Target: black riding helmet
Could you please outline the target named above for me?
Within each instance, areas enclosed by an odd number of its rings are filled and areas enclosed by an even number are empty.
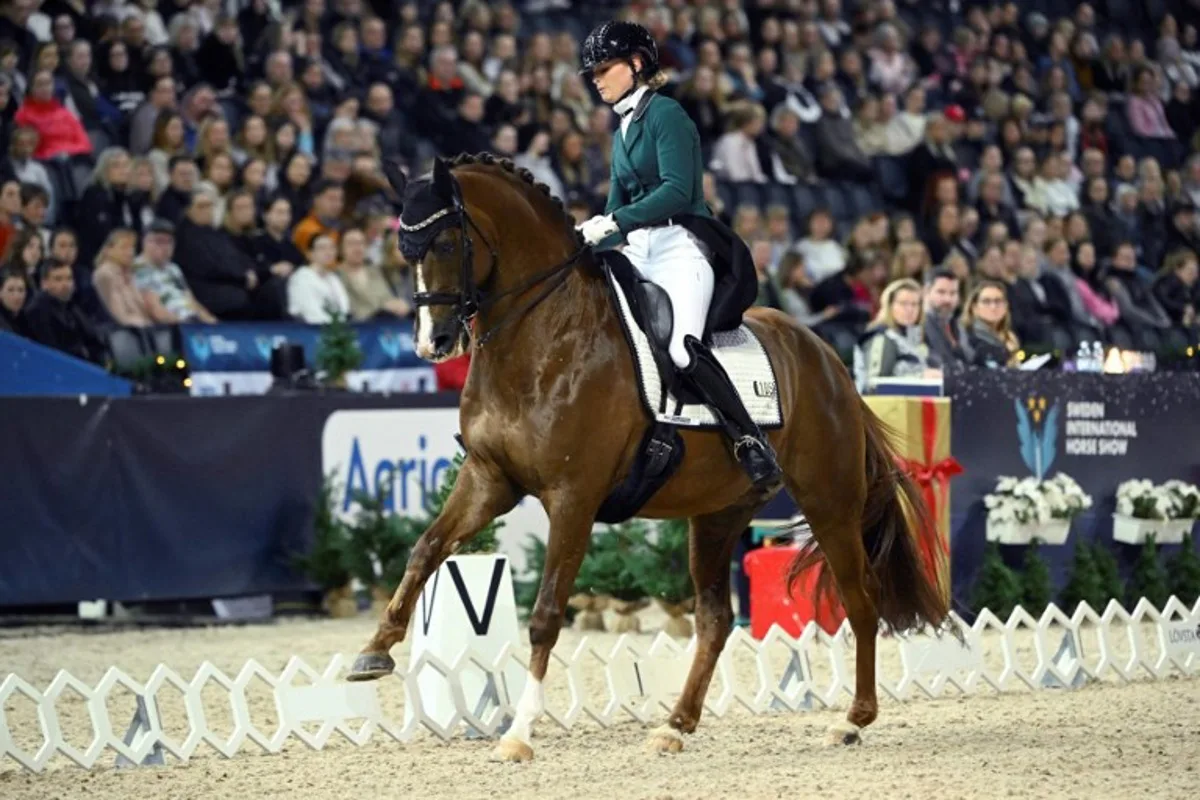
[[[640,72],[635,69],[635,76],[645,81],[659,71],[659,63],[657,45],[651,33],[642,25],[625,21],[607,21],[592,30],[583,43],[581,57],[583,64],[579,74],[587,75],[603,63],[614,60],[627,60],[632,65],[632,55],[640,55],[644,62]]]

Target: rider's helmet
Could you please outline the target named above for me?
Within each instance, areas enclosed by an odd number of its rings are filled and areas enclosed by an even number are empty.
[[[639,24],[625,21],[609,21],[600,24],[590,32],[583,44],[581,53],[582,65],[581,74],[589,74],[599,65],[612,60],[627,60],[632,64],[632,55],[641,55],[643,63],[642,71],[635,70],[635,76],[644,80],[658,72],[659,64],[657,44],[648,29]]]

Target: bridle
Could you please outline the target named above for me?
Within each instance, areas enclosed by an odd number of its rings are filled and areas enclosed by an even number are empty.
[[[523,317],[565,283],[570,271],[590,248],[583,244],[565,261],[530,277],[515,286],[496,293],[490,291],[495,279],[499,262],[498,253],[476,222],[472,219],[461,198],[461,191],[457,181],[453,181],[452,204],[411,225],[398,221],[401,238],[406,234],[425,241],[416,254],[416,262],[423,260],[437,234],[453,225],[458,227],[462,244],[461,272],[458,292],[418,292],[413,295],[413,306],[451,306],[462,329],[470,336],[473,331],[473,321],[478,314],[492,307],[504,298],[520,294],[548,280],[554,280],[530,301],[506,313],[488,329],[474,337],[476,347],[481,347],[507,325]],[[474,246],[468,228],[474,231],[487,248],[490,256],[489,273],[482,286],[476,284],[474,276]]]

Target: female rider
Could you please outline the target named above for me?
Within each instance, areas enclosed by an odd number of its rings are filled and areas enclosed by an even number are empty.
[[[600,24],[587,36],[582,49],[582,73],[589,75],[604,102],[612,104],[620,119],[620,132],[613,138],[611,186],[605,212],[577,226],[587,244],[600,249],[625,243],[624,254],[645,278],[662,287],[671,298],[674,323],[668,352],[686,384],[715,413],[730,441],[736,458],[756,486],[777,483],[780,473],[772,448],[745,409],[729,377],[703,341],[705,331],[737,327],[743,311],[754,301],[757,285],[745,247],[728,228],[714,219],[703,198],[701,149],[697,128],[677,101],[656,93],[667,82],[659,69],[656,43],[647,29],[633,22],[615,21]]]

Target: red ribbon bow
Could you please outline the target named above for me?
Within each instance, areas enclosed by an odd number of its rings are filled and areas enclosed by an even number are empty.
[[[912,478],[919,488],[929,516],[929,524],[917,531],[918,542],[930,573],[936,579],[939,573],[938,567],[940,556],[948,554],[948,546],[936,528],[948,499],[949,482],[951,478],[963,472],[962,465],[951,455],[937,462],[933,462],[933,452],[937,437],[937,407],[931,398],[923,398],[922,403],[922,439],[924,455],[924,463],[898,457],[899,466]]]

